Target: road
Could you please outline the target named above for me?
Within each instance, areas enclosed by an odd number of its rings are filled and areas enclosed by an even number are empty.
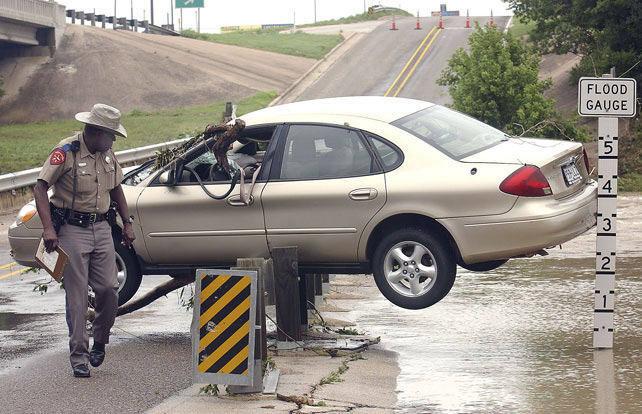
[[[190,314],[181,307],[178,293],[173,293],[142,310],[117,319],[105,365],[93,370],[91,379],[81,382],[71,377],[66,348],[66,329],[64,321],[64,293],[54,284],[49,285],[49,290],[44,296],[32,291],[33,287],[50,279],[42,273],[25,272],[20,266],[12,265],[5,231],[14,214],[0,216],[0,266],[7,266],[0,269],[0,350],[0,407],[10,407],[9,412],[140,412],[157,404],[168,396],[191,384],[189,330]],[[459,47],[465,47],[467,36],[473,31],[464,29],[465,17],[443,19],[444,30],[437,30],[438,18],[421,18],[422,30],[414,30],[416,18],[398,19],[396,32],[391,30],[387,21],[368,34],[348,53],[332,66],[329,71],[300,96],[298,100],[335,96],[358,95],[395,95],[441,103],[448,102],[447,91],[435,84],[450,55]],[[140,295],[167,277],[144,277]],[[502,28],[508,18],[498,17],[494,21]],[[388,91],[398,77],[395,88]],[[408,63],[414,53],[415,59]],[[407,64],[407,70],[400,74]]]
[[[418,50],[416,55],[388,95],[393,96],[420,57],[421,59],[403,87],[396,96],[424,100],[441,104],[451,102],[447,88],[435,84],[452,53],[459,47],[467,47],[467,38],[474,29],[465,29],[466,17],[444,17],[442,22],[443,30],[438,29],[439,21],[438,17],[425,17],[420,19],[422,30],[415,30],[416,18],[408,18],[398,19],[396,23],[398,30],[392,31],[390,22],[382,23],[366,36],[345,56],[336,63],[310,87],[297,98],[298,101],[329,97],[366,95],[383,96],[393,84],[413,55]],[[494,22],[502,30],[508,22],[509,17],[495,17]],[[489,22],[490,18],[471,18],[471,28],[477,20],[481,26]]]

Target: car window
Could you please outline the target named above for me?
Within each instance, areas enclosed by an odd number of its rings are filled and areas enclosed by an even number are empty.
[[[345,128],[315,125],[291,125],[286,139],[280,178],[289,179],[303,179],[336,178],[364,175],[377,172],[377,166],[360,136],[356,131]]]
[[[228,181],[232,178],[221,168],[218,168],[218,164],[215,155],[207,149],[206,151],[184,165],[191,168],[193,172],[184,167],[182,175],[179,179],[179,183],[199,183],[193,173],[197,173],[202,182],[211,182]],[[233,158],[228,156],[228,162],[230,166],[231,176],[235,174],[239,167]]]
[[[392,124],[411,133],[431,145],[455,159],[461,159],[495,145],[508,138],[503,132],[496,129],[473,118],[441,106],[436,105],[405,117],[393,122]]]
[[[403,159],[401,153],[395,148],[390,144],[375,136],[371,134],[367,134],[367,135],[371,142],[373,147],[379,156],[382,163],[383,163],[384,171],[390,171],[400,165]]]

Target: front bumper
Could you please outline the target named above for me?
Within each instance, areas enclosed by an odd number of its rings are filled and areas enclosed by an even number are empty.
[[[35,255],[42,233],[42,229],[33,229],[27,228],[23,223],[13,223],[8,230],[8,239],[13,255],[14,260],[19,264],[23,266],[34,267],[39,267],[35,260]]]
[[[531,254],[543,248],[554,246],[572,239],[596,225],[597,197],[597,183],[591,180],[582,191],[566,199],[556,200],[551,197],[541,198],[520,198],[509,212],[501,215],[478,217],[443,219],[439,220],[450,232],[459,248],[462,260],[467,264],[514,257]]]

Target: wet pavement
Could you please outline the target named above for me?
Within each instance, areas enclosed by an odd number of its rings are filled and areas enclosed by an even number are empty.
[[[512,260],[495,271],[477,274],[459,268],[457,281],[446,298],[433,307],[418,311],[405,310],[390,304],[378,293],[371,276],[346,276],[350,282],[364,287],[358,293],[368,299],[356,301],[332,301],[348,312],[328,312],[328,317],[356,321],[358,330],[381,337],[381,347],[397,352],[400,371],[397,383],[398,412],[467,413],[508,412],[583,413],[587,412],[622,413],[642,413],[642,294],[642,245],[639,234],[642,230],[642,196],[620,197],[618,215],[618,246],[615,317],[615,344],[613,350],[594,351],[592,345],[595,232],[591,232],[550,251],[550,256]],[[66,332],[64,320],[64,292],[52,283],[44,296],[31,291],[35,283],[49,279],[41,273],[25,273],[0,280],[0,374],[7,392],[16,393],[4,380],[28,375],[16,368],[32,366],[35,361],[51,360],[66,368]],[[149,361],[136,365],[136,359],[128,359],[132,348],[141,353],[166,352],[163,375],[174,369],[176,384],[168,382],[138,407],[127,406],[126,413],[151,406],[189,383],[188,362],[190,313],[181,308],[179,294],[173,293],[145,309],[117,319],[113,332],[114,363],[126,361],[132,374],[141,372]],[[139,295],[167,278],[145,277]],[[51,357],[43,356],[43,349],[55,350]],[[117,382],[120,370],[107,376]],[[341,291],[351,292],[349,285]]]

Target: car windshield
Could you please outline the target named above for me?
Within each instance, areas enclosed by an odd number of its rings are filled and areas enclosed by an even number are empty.
[[[454,159],[461,159],[495,145],[509,138],[506,134],[473,118],[441,106],[436,105],[395,121],[392,124],[416,136]]]

